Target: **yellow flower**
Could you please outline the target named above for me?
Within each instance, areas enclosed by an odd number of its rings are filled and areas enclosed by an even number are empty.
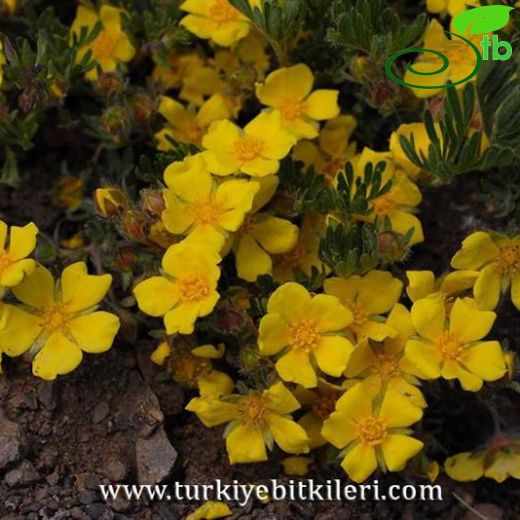
[[[208,39],[217,44],[225,47],[229,47],[248,35],[250,28],[250,24],[247,18],[244,16],[226,0],[186,0],[180,5],[181,9],[189,13],[181,20],[180,24],[198,37],[204,39]]]
[[[411,322],[409,312],[402,304],[395,304],[387,319],[387,325],[398,333],[395,337],[387,338],[381,343],[374,343],[367,340],[362,341],[355,349],[351,357],[344,375],[349,378],[361,378],[365,384],[373,386],[376,392],[386,388],[395,389],[411,399],[414,404],[422,408],[426,407],[426,403],[422,394],[417,387],[421,382],[413,375],[414,370],[404,355],[406,342],[414,332]]]
[[[254,196],[259,189],[259,183],[241,179],[234,179],[216,183],[207,170],[205,162],[201,154],[187,157],[184,161],[172,163],[165,171],[164,177],[167,187],[163,192],[166,207],[161,217],[167,230],[174,234],[187,234],[192,239],[213,244],[217,251],[223,246],[227,233],[237,231],[243,223],[246,213],[251,210]]]
[[[435,50],[445,55],[449,61],[449,67],[441,73],[430,75],[424,75],[441,69],[443,62],[441,58],[431,53],[421,53],[412,68],[422,74],[416,74],[408,69],[405,74],[404,82],[425,87],[439,85],[445,85],[450,81],[454,83],[462,80],[470,75],[477,65],[477,56],[467,43],[455,37],[449,39],[446,35],[442,26],[437,20],[433,19],[427,28],[424,37],[424,48]],[[418,98],[428,98],[443,92],[445,87],[438,88],[410,88]],[[477,46],[482,53],[481,46],[482,34],[468,35],[467,39]],[[465,85],[461,83],[455,87],[459,89]],[[475,81],[475,75],[470,81]]]
[[[324,424],[322,434],[331,444],[340,449],[347,448],[341,465],[351,479],[359,483],[368,478],[378,468],[378,461],[385,464],[381,469],[393,472],[402,470],[408,460],[422,449],[423,443],[409,435],[408,427],[420,420],[422,416],[422,410],[398,391],[390,389],[385,392],[381,402],[371,388],[359,383],[345,393],[336,403],[336,410]]]
[[[430,271],[407,271],[408,284],[406,290],[408,296],[412,302],[422,299],[435,294],[440,294],[443,298],[447,299],[471,289],[479,275],[479,271],[469,270],[462,270],[460,271],[448,273],[436,279],[434,273]]]
[[[293,249],[286,253],[274,256],[273,272],[273,276],[276,281],[281,282],[292,280],[294,278],[295,272],[302,273],[306,276],[310,276],[313,268],[315,268],[320,272],[329,272],[330,269],[319,259],[318,252],[321,228],[324,226],[323,218],[319,215],[310,213],[304,216],[297,242]]]
[[[307,388],[315,387],[318,383],[315,364],[325,373],[338,378],[346,367],[353,349],[352,343],[338,333],[352,322],[352,313],[342,305],[336,297],[322,294],[313,296],[302,286],[291,281],[278,288],[270,297],[267,306],[267,315],[260,320],[258,342],[260,354],[266,356],[281,354],[275,366],[278,373],[283,380],[298,383]]]
[[[415,183],[410,180],[406,173],[392,165],[390,161],[390,154],[373,151],[366,147],[354,162],[355,176],[363,179],[366,165],[371,162],[374,166],[381,161],[385,161],[386,165],[382,175],[382,187],[389,181],[393,183],[389,191],[369,202],[372,212],[369,216],[356,216],[360,220],[371,222],[377,221],[382,228],[386,217],[390,220],[393,231],[405,235],[410,229],[414,230],[408,245],[412,246],[424,240],[422,226],[419,220],[413,213],[422,200],[422,195]]]
[[[187,516],[185,520],[212,520],[229,516],[233,513],[232,512],[228,505],[222,502],[208,501]]]
[[[245,395],[232,394],[219,398],[213,395],[192,399],[188,404],[186,409],[195,413],[206,427],[211,427],[230,422],[225,430],[226,440],[226,446],[231,464],[263,461],[267,460],[266,444],[271,449],[274,441],[284,452],[293,454],[308,453],[309,449],[307,436],[303,428],[293,421],[289,414],[300,408],[299,403],[288,389],[281,383],[276,383],[266,390]]]
[[[298,457],[294,456],[292,457],[287,457],[282,460],[281,463],[284,469],[284,474],[291,476],[304,476],[308,474],[309,470],[309,465],[312,463],[313,459],[309,457]]]
[[[11,356],[18,356],[32,348],[32,352],[36,354],[33,363],[33,374],[46,380],[54,380],[57,376],[72,372],[80,363],[84,353],[101,353],[109,350],[120,325],[118,317],[111,313],[96,310],[97,306],[105,296],[111,285],[112,275],[88,275],[86,263],[78,262],[64,268],[59,283],[55,283],[49,271],[43,267],[38,265],[30,275],[25,277],[22,283],[12,289],[15,296],[25,306],[5,305],[7,320],[5,327],[0,332],[0,350]]]
[[[219,298],[216,288],[220,272],[218,265],[220,257],[211,245],[185,240],[183,242],[170,246],[163,257],[162,262],[163,275],[149,278],[140,283],[133,289],[139,308],[148,315],[156,317],[164,316],[164,322],[167,334],[179,333],[184,334],[191,334],[194,329],[194,325],[197,318],[206,316],[211,313]]]
[[[295,395],[302,406],[311,408],[297,421],[307,433],[309,440],[309,448],[314,449],[322,446],[328,443],[321,434],[323,423],[330,415],[334,411],[336,402],[345,390],[341,387],[332,384],[321,378],[318,378],[318,383],[316,388],[312,389],[308,389],[298,386],[295,391]]]
[[[98,13],[93,9],[84,5],[79,5],[77,11],[76,16],[71,27],[71,33],[79,38],[82,27],[86,27],[90,33],[99,20],[102,25],[101,31],[93,41],[79,48],[76,57],[76,63],[80,62],[89,50],[92,54],[92,58],[99,66],[103,72],[112,72],[116,70],[119,63],[125,63],[131,61],[135,54],[135,50],[130,41],[127,34],[122,30],[121,17],[125,10],[108,5],[101,5]],[[98,77],[98,70],[96,66],[85,74],[87,79],[94,80]]]
[[[438,14],[447,12],[451,17],[455,17],[462,12],[467,9],[468,6],[472,6],[476,7],[480,6],[479,0],[426,0],[426,6],[429,13]]]
[[[424,123],[413,123],[409,124],[402,124],[391,134],[390,143],[390,150],[394,160],[400,168],[402,168],[407,174],[413,178],[417,177],[421,170],[408,158],[403,149],[400,142],[400,137],[403,136],[409,139],[413,136],[416,149],[418,154],[428,156],[428,152],[431,142],[427,133]],[[440,128],[437,122],[433,125],[440,140]]]
[[[355,154],[356,144],[349,142],[352,133],[357,125],[357,121],[352,115],[341,115],[328,121],[320,131],[318,138],[319,147],[315,142],[307,140],[302,140],[297,143],[293,151],[292,156],[294,160],[303,162],[306,167],[313,165],[317,173],[324,174],[329,182],[333,184],[339,172],[344,170],[345,163],[353,158]]]
[[[183,83],[186,77],[189,77],[192,71],[204,66],[204,58],[196,51],[187,51],[181,52],[175,50],[158,60],[152,72],[152,78],[163,90],[176,89],[182,88]],[[179,96],[183,99],[187,98]]]
[[[456,253],[451,262],[451,266],[455,269],[467,269],[480,271],[474,286],[474,297],[480,309],[491,310],[497,306],[500,299],[500,295],[511,287],[511,299],[516,308],[520,310],[520,235],[511,238],[501,235],[478,231],[468,236],[462,243],[462,248]]]
[[[16,226],[11,226],[9,236],[9,240],[7,245],[8,231],[8,225],[0,219],[0,299],[3,295],[5,289],[16,286],[23,280],[24,276],[33,272],[36,264],[34,260],[26,258],[32,253],[36,246],[36,237],[38,233],[38,229],[34,223],[30,223],[22,227]]]
[[[453,479],[459,481],[474,481],[484,476],[495,480],[500,483],[504,482],[509,477],[520,479],[520,440],[512,438],[504,437],[495,439],[483,450],[475,452],[462,452],[446,459],[445,464],[445,472]]]
[[[170,137],[179,142],[200,145],[206,130],[212,122],[221,119],[225,119],[231,116],[223,98],[220,94],[215,94],[206,100],[197,112],[191,108],[187,108],[177,101],[171,98],[164,96],[160,97],[158,112],[167,120],[168,125],[159,132],[155,134],[158,144],[157,148],[162,151],[167,151],[173,148],[172,144],[166,137]]]
[[[237,233],[234,247],[236,260],[237,273],[240,278],[252,282],[256,280],[258,276],[272,273],[272,260],[270,255],[286,253],[295,247],[298,237],[298,227],[286,220],[264,213],[257,212],[267,204],[276,191],[279,181],[277,176],[268,176],[259,179],[260,188],[255,196],[251,211]]]
[[[290,131],[298,138],[312,139],[318,136],[319,121],[335,118],[340,112],[337,100],[339,92],[337,90],[321,89],[311,92],[314,84],[314,77],[308,66],[302,63],[286,68],[281,68],[269,74],[264,83],[256,85],[256,94],[261,103],[272,108],[281,115],[282,126]]]
[[[374,270],[363,276],[353,276],[346,279],[334,277],[325,280],[324,285],[325,293],[335,296],[339,299],[346,309],[350,310],[353,316],[353,320],[349,327],[350,332],[355,336],[358,341],[366,337],[377,341],[381,341],[388,337],[395,337],[398,332],[385,322],[383,315],[391,310],[400,298],[403,285],[401,281],[393,277],[389,272]]]
[[[203,137],[204,155],[210,172],[217,175],[228,175],[236,173],[243,173],[253,176],[261,177],[279,172],[279,161],[287,155],[295,142],[294,136],[282,128],[280,114],[276,112],[269,113],[263,112],[257,116],[244,127],[243,131],[228,119],[212,123],[207,134]]]
[[[409,339],[406,345],[406,357],[415,366],[418,376],[424,379],[436,379],[440,377],[449,380],[458,379],[465,390],[474,391],[480,390],[484,381],[494,381],[502,377],[506,371],[502,349],[498,341],[481,341],[491,330],[496,317],[495,312],[478,310],[474,300],[467,298],[457,298],[448,317],[443,299],[439,296],[433,296],[414,302],[411,313],[412,323],[419,337],[415,339]]]

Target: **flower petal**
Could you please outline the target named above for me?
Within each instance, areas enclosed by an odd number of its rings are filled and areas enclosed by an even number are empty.
[[[19,260],[26,257],[33,252],[36,246],[36,237],[38,233],[38,229],[35,224],[32,222],[22,227],[16,226],[11,226],[10,231],[10,238],[8,251],[9,255],[12,260]]]
[[[377,461],[375,451],[373,447],[363,443],[359,443],[348,451],[341,464],[342,467],[350,478],[356,483],[360,483],[367,479],[377,468]]]
[[[431,340],[437,339],[444,330],[445,318],[446,314],[444,302],[442,296],[433,296],[416,301],[413,305],[411,312],[411,318],[412,324],[419,335]]]
[[[406,358],[418,371],[419,377],[427,379],[435,379],[440,377],[442,357],[439,351],[435,346],[419,340],[410,339],[406,344],[405,351]]]
[[[284,452],[293,454],[308,453],[309,451],[307,434],[301,426],[292,420],[273,413],[271,413],[266,416],[266,421],[270,429],[275,441]]]
[[[25,277],[23,281],[17,286],[12,289],[13,293],[20,302],[35,308],[42,309],[54,301],[54,292],[55,284],[51,274],[44,266],[37,265],[31,275]]]
[[[140,310],[151,316],[157,317],[162,316],[176,305],[179,299],[179,292],[176,285],[165,278],[160,276],[154,276],[141,282],[134,288],[133,292],[137,301]]]
[[[89,275],[87,269],[85,262],[77,262],[65,268],[62,273],[61,278],[61,282],[62,302],[66,305],[69,312],[77,312],[85,310],[100,303],[105,296],[109,289],[113,278],[110,274],[98,275]]]
[[[461,340],[468,343],[481,339],[489,333],[496,319],[496,313],[489,311],[483,311],[478,309],[474,300],[470,298],[457,298],[452,308],[450,315],[450,332],[454,333]]]
[[[467,369],[485,381],[494,381],[499,379],[506,373],[506,368],[502,349],[498,341],[487,341],[485,342],[480,342],[467,348],[464,352],[462,362]]]
[[[412,401],[397,390],[391,388],[386,391],[383,399],[379,413],[379,418],[383,420],[389,428],[398,428],[407,427],[417,422],[422,418],[423,412],[421,408],[413,404]]]
[[[77,345],[84,351],[88,353],[101,353],[110,349],[120,326],[120,320],[116,315],[103,311],[98,311],[89,314],[77,317],[72,320],[68,323],[68,329],[76,341]]]
[[[401,471],[405,466],[408,460],[417,454],[423,447],[423,443],[417,439],[404,435],[391,434],[386,437],[381,446],[386,466],[391,471]]]
[[[247,463],[263,461],[267,460],[267,454],[264,440],[261,431],[250,425],[244,424],[240,424],[229,433],[226,438],[226,445],[229,457],[230,464],[243,463]]]
[[[344,411],[337,411],[332,413],[329,417],[323,424],[321,431],[321,435],[328,441],[338,449],[342,449],[358,437],[357,426],[354,420],[350,417],[348,413]]]
[[[275,366],[278,373],[284,381],[298,383],[307,388],[312,388],[317,386],[317,378],[316,373],[310,361],[309,355],[303,351],[294,349],[290,349],[277,361]]]
[[[493,260],[498,256],[498,248],[488,233],[481,231],[477,231],[464,239],[461,249],[456,253],[451,262],[451,266],[455,269],[463,269],[478,270],[484,265]]]
[[[311,118],[318,121],[322,120],[331,119],[339,115],[340,111],[338,100],[339,91],[337,90],[319,89],[321,90],[316,90],[309,95],[305,102],[306,108],[306,115]]]
[[[348,339],[338,336],[322,336],[313,352],[319,367],[325,373],[334,377],[339,377],[345,369],[349,359],[354,349],[354,347]]]
[[[494,310],[499,303],[501,290],[501,276],[496,263],[492,262],[481,270],[480,274],[477,279],[474,286],[474,294],[478,307],[485,310]]]
[[[267,398],[268,396],[270,403],[268,408],[282,415],[289,414],[300,408],[300,404],[296,398],[283,383],[279,382],[271,386],[264,394]]]
[[[21,355],[29,349],[37,339],[42,330],[39,324],[41,320],[40,317],[30,314],[15,306],[7,304],[3,305],[1,317],[3,326],[0,329],[0,350],[13,357]]]
[[[261,355],[269,356],[277,354],[281,350],[289,344],[290,338],[290,328],[286,321],[282,318],[280,314],[274,313],[269,313],[261,319],[259,327],[259,337],[258,342],[259,350]]]
[[[376,315],[385,313],[391,310],[400,297],[403,285],[401,281],[391,275],[391,272],[374,270],[366,274],[362,279],[359,286],[359,292],[357,298],[357,304],[361,306],[369,315]]]
[[[71,372],[77,368],[82,361],[83,355],[80,347],[71,341],[58,331],[49,336],[43,347],[33,360],[33,374],[45,380],[54,380],[59,375],[63,375]]]

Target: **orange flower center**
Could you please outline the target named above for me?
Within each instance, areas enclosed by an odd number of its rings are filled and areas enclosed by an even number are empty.
[[[262,395],[251,395],[240,398],[237,409],[238,409],[238,413],[241,417],[243,421],[256,427],[262,426],[266,409],[264,399]]]
[[[193,355],[191,352],[181,348],[179,352],[174,351],[169,367],[172,378],[179,383],[187,386],[191,388],[195,388],[200,377],[208,374],[211,370],[211,362],[207,359]]]
[[[209,10],[209,14],[210,18],[219,24],[223,24],[237,20],[240,14],[235,8],[231,6],[227,0],[215,0],[215,1]]]
[[[380,375],[382,379],[387,380],[400,375],[401,371],[399,365],[399,358],[395,354],[387,353],[380,353],[377,355],[376,372]]]
[[[291,329],[290,344],[292,348],[303,350],[308,353],[315,348],[319,339],[319,333],[317,325],[313,320],[307,319],[303,319],[291,325]]]
[[[297,244],[294,249],[290,251],[279,256],[279,263],[284,266],[289,267],[297,266],[307,255],[307,250],[303,244]]]
[[[357,428],[357,432],[362,442],[371,446],[373,446],[381,444],[386,436],[387,432],[386,424],[382,420],[372,417],[367,417],[359,422]]]
[[[322,396],[312,405],[312,411],[317,417],[323,421],[325,421],[335,409],[335,405],[337,398],[337,393],[329,393]]]
[[[52,332],[59,329],[63,329],[71,317],[69,313],[66,312],[65,305],[61,303],[52,303],[48,308],[44,310],[41,316],[41,320],[39,324],[40,327],[48,331]]]
[[[350,309],[353,315],[353,319],[352,326],[357,327],[364,325],[368,320],[368,314],[364,308],[355,302],[351,300],[345,300],[344,305],[349,309]]]
[[[4,273],[12,264],[13,262],[9,254],[5,251],[0,251],[0,274]]]
[[[197,122],[195,119],[186,124],[185,134],[189,142],[196,143],[194,144],[199,144],[204,134],[204,131]]]
[[[371,204],[374,212],[378,215],[387,214],[393,211],[396,207],[394,200],[393,201],[389,192],[371,201]]]
[[[236,158],[240,162],[249,162],[262,155],[264,144],[262,140],[253,136],[245,135],[238,138],[234,145],[234,149],[233,152]]]
[[[300,99],[294,96],[289,96],[282,99],[278,106],[284,120],[291,121],[295,119],[300,118],[305,112],[305,103]]]
[[[92,57],[96,60],[99,60],[103,58],[112,57],[119,42],[120,38],[118,37],[114,37],[104,30],[102,30],[98,36],[91,44]]]
[[[210,293],[210,287],[207,279],[199,274],[188,274],[178,280],[177,282],[180,294],[180,298],[182,302],[193,302],[202,300],[208,297]]]
[[[437,346],[441,353],[444,361],[460,361],[463,352],[466,346],[458,337],[445,330],[437,340]]]
[[[499,265],[499,269],[502,275],[509,275],[514,274],[520,272],[520,245],[511,243],[500,247],[499,251],[499,255],[497,259]]]
[[[218,220],[223,211],[221,205],[217,202],[213,196],[208,197],[208,198],[198,202],[195,207],[196,219],[197,223],[202,224],[215,224]]]

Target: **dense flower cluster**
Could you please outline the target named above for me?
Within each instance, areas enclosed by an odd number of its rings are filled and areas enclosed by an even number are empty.
[[[109,298],[114,310],[132,306],[159,341],[151,361],[166,368],[175,382],[196,393],[186,406],[207,427],[225,425],[224,436],[230,464],[265,461],[275,445],[289,455],[300,455],[329,446],[350,479],[361,483],[377,470],[396,472],[408,467],[417,474],[434,457],[431,436],[419,425],[439,385],[475,393],[511,378],[516,361],[513,353],[498,341],[493,328],[501,302],[509,298],[520,311],[520,237],[478,229],[467,236],[451,260],[452,271],[438,277],[429,270],[402,270],[410,250],[428,239],[417,212],[430,177],[404,149],[402,137],[412,139],[418,155],[428,156],[433,136],[423,121],[396,124],[384,141],[364,147],[363,119],[333,78],[320,74],[300,59],[284,63],[264,31],[227,0],[184,0],[177,29],[195,44],[174,47],[161,55],[139,45],[132,31],[131,13],[110,4],[79,5],[68,37],[76,67],[92,62],[81,72],[85,85],[116,101],[100,115],[98,133],[110,137],[114,149],[128,137],[129,121],[140,126],[158,159],[160,178],[149,181],[143,174],[136,183],[141,195],[138,202],[123,173],[118,184],[97,185],[94,197],[95,209],[126,241],[117,244],[111,269],[124,273],[117,278],[124,305]],[[67,261],[58,281],[33,258],[38,230],[33,223],[9,228],[0,220],[0,355],[29,357],[35,375],[48,380],[75,370],[85,353],[103,353],[111,347],[120,325],[117,315],[97,308],[109,291],[112,280],[91,254],[98,275],[89,275],[85,261]],[[520,441],[512,434],[497,431],[489,444],[475,451],[454,454],[445,460],[445,472],[455,480],[520,478]],[[375,261],[350,265],[350,250],[340,249],[343,262],[330,262],[325,239],[338,230],[356,230],[360,237],[370,229]],[[440,22],[433,18],[424,34],[425,47],[438,48],[463,67],[443,81],[455,81],[473,66],[457,43],[448,39]],[[136,90],[128,100],[120,102],[126,68],[150,51],[155,61],[146,80],[154,85],[153,93]],[[61,185],[61,204],[71,212],[82,205],[84,185],[71,182]],[[463,9],[457,1],[427,1],[429,12],[453,16]],[[291,456],[283,461],[289,474],[305,474],[312,459]],[[410,89],[407,95],[443,101],[443,90]],[[69,251],[85,247],[81,232],[60,245]],[[425,73],[438,68],[438,62],[419,60],[414,69]],[[430,76],[408,73],[405,80],[428,83]],[[250,0],[249,5],[259,17],[265,2]],[[312,182],[321,190],[315,201]],[[5,61],[0,41],[0,68]]]

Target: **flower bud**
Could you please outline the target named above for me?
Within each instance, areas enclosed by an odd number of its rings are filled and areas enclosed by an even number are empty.
[[[127,271],[131,271],[137,263],[137,257],[132,246],[125,246],[118,249],[115,255],[114,261],[116,265],[120,270]]]
[[[124,214],[122,218],[122,230],[123,234],[132,239],[138,241],[145,241],[146,238],[144,216],[143,214],[137,211],[133,210],[127,210]]]
[[[107,108],[101,116],[99,122],[102,129],[116,138],[120,138],[124,135],[125,131],[128,127],[128,115],[126,109],[121,106],[113,106]]]
[[[145,123],[150,117],[153,111],[154,107],[154,103],[152,99],[147,95],[143,93],[138,93],[133,96],[131,100],[131,104],[133,116],[136,121],[140,123]]]
[[[165,208],[165,203],[164,199],[160,190],[146,188],[140,191],[140,206],[142,210],[151,214],[155,216],[160,217]]]
[[[71,210],[77,209],[81,204],[83,199],[84,183],[82,179],[70,175],[62,176],[58,182],[56,201],[59,206]]]
[[[94,201],[97,212],[102,216],[106,218],[113,217],[121,214],[128,204],[126,196],[119,188],[112,186],[104,186],[106,187],[96,189],[94,196]]]
[[[116,73],[111,73],[101,72],[98,77],[97,82],[97,86],[100,92],[106,96],[110,96],[122,92],[125,86],[125,82],[123,78],[120,74]]]

